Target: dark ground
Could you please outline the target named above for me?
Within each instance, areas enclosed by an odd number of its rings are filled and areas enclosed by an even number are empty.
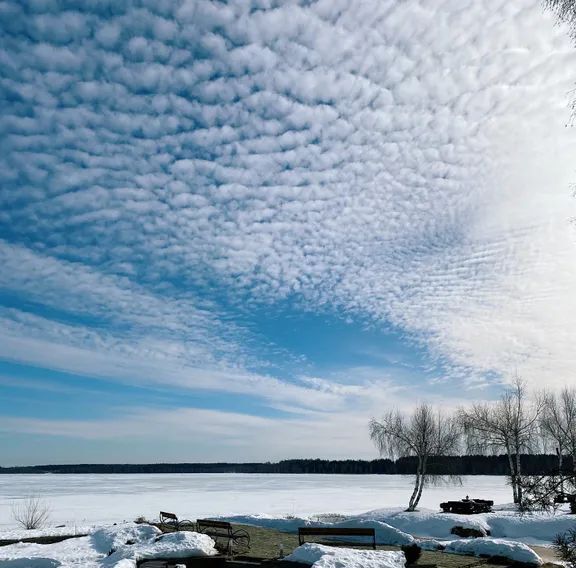
[[[298,539],[297,535],[277,531],[273,529],[245,526],[241,526],[250,533],[251,540],[250,557],[267,560],[279,557],[279,546],[282,545],[284,555],[291,553],[298,545]],[[439,568],[471,568],[475,567],[490,568],[515,568],[519,566],[509,562],[497,563],[481,558],[435,552],[423,551],[422,555],[414,566],[435,565]],[[378,546],[377,550],[399,550],[399,547],[383,546]],[[548,564],[544,567],[555,566]],[[238,526],[233,528],[241,528]]]

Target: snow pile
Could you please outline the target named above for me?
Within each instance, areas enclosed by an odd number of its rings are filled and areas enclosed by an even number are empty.
[[[28,568],[79,567],[92,568],[98,566],[98,559],[102,557],[91,545],[91,537],[80,537],[70,539],[57,543],[45,545],[28,543],[21,543],[0,547],[0,568]]]
[[[421,510],[414,512],[407,512],[397,509],[379,509],[360,515],[350,516],[349,521],[360,519],[366,520],[370,519],[380,521],[408,534],[434,538],[452,540],[455,535],[450,533],[455,526],[474,529],[496,538],[506,538],[518,540],[527,544],[550,545],[557,534],[565,532],[569,529],[574,527],[575,517],[562,511],[555,514],[538,512],[532,513],[520,513],[514,510],[500,510],[490,513],[471,515],[459,515],[427,510]]]
[[[446,544],[445,552],[457,554],[472,555],[480,557],[501,557],[515,562],[540,566],[543,562],[539,555],[526,545],[522,543],[499,539],[491,538],[475,538],[471,539],[455,540]]]
[[[151,541],[122,546],[102,562],[102,566],[112,566],[116,568],[130,568],[136,565],[136,560],[160,558],[181,558],[193,556],[210,556],[218,554],[213,540],[208,535],[190,532],[177,532],[162,535]]]
[[[455,538],[451,531],[456,526],[477,530],[487,534],[491,534],[491,528],[485,515],[460,515],[423,510],[413,512],[397,509],[382,509],[351,517],[355,519],[371,519],[383,522],[409,534],[439,538]]]
[[[163,535],[154,526],[130,524],[99,529],[91,536],[72,538],[55,544],[43,544],[21,543],[0,547],[0,568],[134,568],[138,559],[164,557],[179,558],[191,556],[209,556],[217,554],[213,540],[207,535],[188,532],[179,532]]]
[[[530,544],[550,544],[558,534],[574,528],[576,521],[575,515],[560,513],[532,513],[520,514],[516,512],[511,511],[486,514],[487,520],[490,527],[492,536],[500,538],[508,538],[517,539]]]
[[[315,568],[404,568],[405,564],[405,558],[404,553],[393,551],[371,551],[346,548],[337,548],[311,543],[307,543],[294,550],[292,554],[284,558],[284,560],[312,565]]]
[[[272,529],[288,533],[298,533],[298,527],[309,526],[332,526],[328,523],[316,522],[307,517],[285,516],[278,517],[266,514],[256,514],[252,515],[240,515],[215,517],[215,518],[236,524],[240,524]]]
[[[402,531],[383,522],[367,519],[352,519],[350,520],[340,521],[336,523],[325,525],[334,528],[342,527],[355,528],[374,528],[375,534],[377,544],[395,546],[409,545],[415,542],[414,537]]]
[[[123,525],[116,525],[97,530],[91,535],[92,545],[96,551],[101,553],[106,554],[121,547],[129,542],[133,544],[152,539],[162,534],[160,530],[154,526],[143,524],[128,523]]]

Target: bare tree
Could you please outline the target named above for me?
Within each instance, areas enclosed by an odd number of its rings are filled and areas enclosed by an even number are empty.
[[[521,454],[533,452],[538,449],[539,441],[539,423],[543,407],[543,400],[537,400],[534,404],[529,401],[525,383],[519,378],[515,378],[513,387],[504,393],[495,404],[481,403],[475,404],[469,409],[461,409],[459,413],[460,422],[463,428],[469,451],[482,452],[489,451],[495,453],[504,450],[508,458],[510,479],[513,492],[514,503],[522,504],[521,463]]]
[[[39,497],[31,496],[13,505],[12,510],[13,519],[26,530],[42,528],[48,520],[50,515],[50,509]]]
[[[543,409],[540,422],[543,435],[555,444],[559,462],[559,473],[562,474],[563,470],[563,456],[566,453],[572,457],[572,463],[573,473],[576,473],[576,389],[572,388],[565,388],[558,393],[554,393],[548,392],[543,395]]]
[[[562,21],[567,22],[570,26],[571,34],[576,37],[576,0],[544,0],[544,6],[549,9]]]
[[[454,454],[459,449],[459,430],[456,421],[439,413],[435,413],[432,407],[426,404],[422,404],[416,408],[410,416],[397,411],[390,411],[379,421],[372,419],[370,423],[370,437],[377,447],[381,455],[385,455],[393,459],[400,457],[417,457],[414,489],[410,498],[407,511],[414,511],[419,503],[424,487],[430,479],[430,471],[431,459],[435,457]]]

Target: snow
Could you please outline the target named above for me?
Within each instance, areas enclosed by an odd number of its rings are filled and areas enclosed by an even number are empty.
[[[383,522],[360,517],[348,518],[345,520],[334,522],[319,521],[315,519],[298,517],[281,518],[277,518],[267,515],[245,515],[243,516],[231,516],[219,517],[220,519],[239,524],[243,524],[275,529],[284,532],[289,532],[296,533],[298,528],[304,526],[332,527],[365,528],[375,528],[376,544],[398,546],[412,544],[415,540],[411,535],[406,533]]]
[[[370,511],[354,518],[370,519],[383,522],[400,530],[413,535],[441,538],[453,538],[451,531],[453,527],[458,526],[489,532],[490,528],[484,515],[458,515],[422,509],[416,512],[407,512],[403,509],[391,508]]]
[[[130,541],[136,543],[153,539],[160,536],[162,534],[160,530],[154,526],[142,524],[128,523],[129,524],[103,528],[96,531],[91,535],[92,545],[96,551],[106,554],[121,547]]]
[[[451,553],[493,554],[519,560],[539,557],[524,544],[549,546],[556,535],[574,526],[576,517],[565,512],[520,514],[511,506],[499,505],[493,513],[474,515],[456,515],[439,512],[439,503],[448,499],[459,499],[468,494],[473,497],[490,498],[505,504],[511,495],[504,478],[481,476],[464,478],[464,486],[427,488],[420,511],[408,513],[403,509],[411,490],[411,479],[398,476],[193,474],[159,475],[0,475],[0,539],[85,533],[90,535],[50,545],[18,544],[0,548],[0,567],[52,568],[56,566],[71,566],[131,568],[136,558],[163,550],[176,554],[210,554],[212,544],[189,534],[155,542],[159,531],[150,527],[125,522],[113,527],[94,527],[143,515],[156,519],[160,510],[172,510],[181,518],[219,517],[235,522],[296,533],[298,526],[314,525],[323,526],[374,527],[378,543],[399,546],[417,541],[426,549],[444,548]],[[41,494],[52,510],[52,524],[67,523],[65,527],[50,527],[37,531],[25,531],[14,528],[10,515],[10,504],[28,494]],[[455,526],[475,529],[490,534],[490,538],[461,539],[450,533]],[[379,502],[385,503],[387,507],[364,512]],[[106,556],[111,549],[117,550],[110,557]],[[334,557],[323,562],[338,562]]]
[[[498,556],[516,562],[540,566],[543,562],[539,555],[526,545],[522,543],[499,539],[489,538],[472,538],[472,539],[453,540],[446,545],[445,552],[457,554],[465,554],[483,557],[493,557]]]
[[[285,532],[297,532],[298,526],[325,526],[372,527],[376,528],[376,536],[378,544],[397,545],[408,544],[413,540],[413,536],[452,540],[456,536],[450,532],[454,526],[477,529],[497,538],[509,538],[528,544],[544,546],[550,546],[556,535],[574,527],[576,516],[560,512],[555,514],[541,513],[520,513],[508,510],[476,515],[457,515],[427,510],[422,510],[408,513],[398,508],[369,511],[361,515],[352,515],[335,522],[319,521],[316,516],[304,517],[276,517],[269,515],[255,515],[225,516],[221,518],[232,522],[276,529]]]
[[[209,556],[217,554],[213,540],[207,535],[189,532],[163,535],[153,526],[130,524],[109,527],[95,531],[91,536],[73,538],[54,544],[43,544],[21,543],[0,547],[0,568],[7,568],[121,568],[134,568],[138,559],[165,557],[180,558],[190,556]]]
[[[365,528],[374,528],[377,543],[395,546],[399,546],[413,544],[415,540],[413,536],[402,531],[385,523],[368,519],[356,518],[327,525],[335,528],[342,527]]]
[[[573,527],[576,521],[576,517],[560,510],[556,514],[546,513],[527,513],[521,514],[516,511],[508,509],[483,514],[471,515],[457,515],[422,509],[413,513],[409,513],[395,509],[379,509],[353,518],[378,520],[407,533],[423,537],[429,537],[447,539],[452,539],[451,529],[455,526],[478,529],[496,538],[510,538],[529,544],[546,546],[551,544],[557,534],[564,532]]]
[[[102,561],[102,566],[127,567],[131,565],[126,561],[131,561],[136,567],[136,560],[160,558],[181,558],[193,556],[212,556],[218,553],[214,546],[214,542],[208,535],[190,532],[177,532],[163,535],[152,541],[135,543],[135,545],[124,545],[107,558]]]
[[[79,537],[48,545],[21,543],[0,547],[0,567],[4,568],[16,566],[30,568],[42,568],[55,566],[62,567],[79,567],[94,568],[98,566],[98,560],[103,556],[91,546],[91,537]]]
[[[109,525],[115,522],[131,521],[141,515],[156,520],[160,510],[172,511],[182,518],[192,519],[217,516],[263,513],[278,517],[287,515],[306,516],[323,513],[359,514],[376,507],[405,507],[412,490],[411,476],[387,475],[350,475],[234,474],[111,474],[61,475],[51,474],[22,475],[0,474],[0,530],[16,528],[11,513],[12,504],[18,499],[31,495],[40,495],[51,510],[51,526],[65,524],[69,526]],[[511,492],[503,476],[464,476],[462,486],[427,487],[422,498],[421,507],[438,510],[439,503],[448,499],[460,499],[469,494],[474,497],[493,499],[501,504],[510,501]]]
[[[34,538],[52,536],[88,535],[92,533],[100,527],[96,525],[82,525],[78,526],[72,525],[66,525],[62,526],[54,527],[53,526],[40,529],[27,530],[20,528],[7,529],[7,528],[0,529],[0,540],[17,540]]]
[[[311,543],[307,543],[294,550],[292,554],[284,558],[284,560],[312,565],[316,568],[404,568],[405,564],[404,552],[388,551],[371,551],[354,549],[348,548],[332,547]]]

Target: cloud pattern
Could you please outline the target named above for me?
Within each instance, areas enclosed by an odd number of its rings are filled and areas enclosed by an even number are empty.
[[[288,300],[313,310],[329,310],[393,326],[421,342],[451,376],[472,386],[490,376],[507,378],[515,371],[529,379],[559,384],[571,378],[576,368],[572,327],[576,317],[573,217],[576,211],[570,192],[576,136],[566,124],[576,58],[565,31],[535,1],[365,0],[273,1],[109,1],[38,0],[1,3],[0,86],[3,110],[0,119],[0,287],[45,308],[33,312],[7,305],[1,309],[3,357],[75,371],[90,361],[95,374],[129,379],[137,375],[195,387],[253,391],[255,384],[270,400],[321,407],[332,404],[316,382],[289,383],[253,369],[266,365],[250,349],[251,334],[232,322],[211,293],[217,288],[237,310]]]

